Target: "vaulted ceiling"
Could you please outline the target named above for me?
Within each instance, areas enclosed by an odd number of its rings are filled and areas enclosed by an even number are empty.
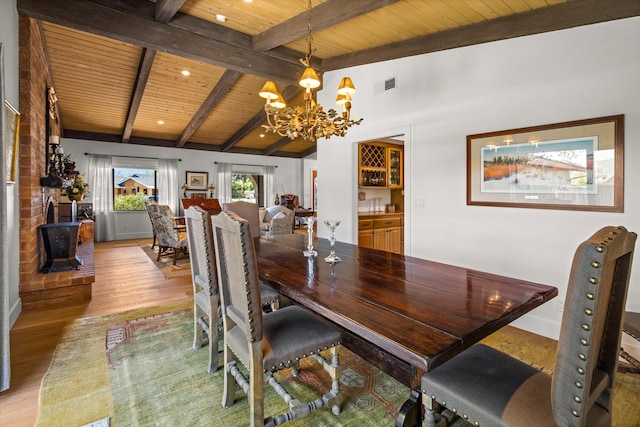
[[[299,60],[306,54],[308,21],[307,2],[301,0],[86,0],[17,0],[19,14],[40,21],[54,87],[58,98],[57,108],[64,137],[101,141],[203,150],[303,158],[316,151],[315,143],[265,132],[261,125],[265,124],[264,104],[258,93],[266,79],[273,80],[290,104],[302,104],[298,79],[304,69]],[[314,67],[320,72],[515,37],[640,15],[640,0],[413,0],[313,0],[312,18]],[[226,16],[226,22],[216,20],[216,13]]]

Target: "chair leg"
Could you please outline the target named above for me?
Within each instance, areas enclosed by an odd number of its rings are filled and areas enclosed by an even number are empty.
[[[153,250],[156,244],[156,241],[157,237],[155,231],[153,233],[153,240],[151,248]]]
[[[422,427],[446,427],[447,420],[438,413],[439,405],[432,397],[423,392],[422,395],[422,404],[424,408],[424,417],[422,423]]]
[[[209,326],[208,331],[209,345],[209,363],[208,372],[211,373],[216,372],[218,368],[218,361],[219,357],[218,346],[219,333],[217,325],[217,318],[214,316],[209,316]]]
[[[201,317],[198,312],[199,311],[196,305],[194,304],[193,312],[194,318],[194,329],[193,350],[201,348],[203,344],[202,341],[203,330],[202,326],[200,322]]]
[[[233,355],[230,349],[225,344],[223,357],[224,361],[224,368],[225,372],[224,377],[224,385],[222,401],[222,406],[225,408],[232,406],[235,400],[235,380],[231,371],[232,367],[237,369],[235,360],[233,359]]]

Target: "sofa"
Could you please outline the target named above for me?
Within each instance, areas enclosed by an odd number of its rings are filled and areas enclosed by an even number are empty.
[[[259,215],[261,223],[260,227],[263,234],[270,235],[285,234],[289,234],[293,233],[294,222],[295,216],[295,212],[292,210],[280,205],[275,205],[268,208],[260,208]]]

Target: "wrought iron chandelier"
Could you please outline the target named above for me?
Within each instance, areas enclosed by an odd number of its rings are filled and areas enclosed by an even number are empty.
[[[308,51],[305,59],[300,59],[306,68],[298,83],[305,89],[304,98],[304,105],[288,107],[273,81],[267,81],[259,93],[261,97],[266,99],[265,108],[268,125],[262,125],[266,130],[293,139],[300,137],[304,139],[314,141],[318,138],[329,138],[333,136],[345,136],[348,128],[361,123],[362,119],[354,120],[350,119],[351,97],[356,91],[354,84],[349,77],[343,77],[339,86],[336,103],[342,106],[341,114],[333,109],[325,111],[321,105],[316,103],[317,93],[311,89],[317,89],[321,84],[318,75],[311,65],[312,51],[311,0],[308,0],[308,33],[307,37]]]

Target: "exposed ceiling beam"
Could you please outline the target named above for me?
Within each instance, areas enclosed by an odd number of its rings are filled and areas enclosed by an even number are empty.
[[[273,144],[268,148],[264,150],[264,155],[270,156],[271,155],[277,152],[279,149],[292,142],[292,140],[291,139],[287,137],[283,137]]]
[[[398,0],[350,0],[346,8],[344,0],[328,0],[323,3],[313,8],[311,14],[313,31],[319,31],[356,17],[397,2]],[[265,51],[305,37],[308,31],[308,13],[304,12],[265,31],[253,37],[253,48],[257,51]]]
[[[155,7],[155,21],[163,23],[167,23],[172,19],[182,6],[186,0],[157,0]]]
[[[129,142],[137,114],[151,70],[156,53],[156,50],[143,49],[141,58],[135,82],[122,137],[122,142],[127,143]]]
[[[241,73],[236,71],[227,70],[219,80],[180,136],[177,141],[176,147],[183,147],[185,144],[206,118],[209,114],[228,92],[241,75]]]
[[[257,114],[244,125],[230,138],[222,145],[221,151],[225,152],[229,150],[233,147],[252,131],[265,122],[266,118],[264,110],[260,110]],[[284,89],[282,95],[286,102],[287,102],[299,95],[302,90],[301,86],[291,85]]]
[[[109,6],[113,4],[128,6],[130,1],[120,1],[58,0],[54,2],[47,0],[18,0],[18,11],[22,15],[118,40],[155,50],[188,58],[250,74],[291,84],[296,83],[300,72],[300,66],[293,63],[203,37],[187,31],[154,21],[155,11],[153,3],[147,2],[135,2],[135,14],[130,7],[126,12]],[[147,4],[150,9],[145,11]],[[105,6],[102,2],[110,4]]]
[[[70,130],[65,130],[65,138],[74,139],[88,140],[100,142],[120,142],[121,136],[119,135]],[[175,148],[175,141],[171,140],[137,137],[131,137],[129,144],[133,145],[154,146],[158,147]],[[190,142],[185,144],[184,149],[189,149],[212,152],[220,152],[220,146],[216,145],[200,143],[194,143]],[[228,152],[239,154],[264,155],[264,150],[245,148],[235,148]],[[275,155],[279,157],[294,158],[301,158],[300,153],[284,152],[279,152]]]
[[[553,31],[640,15],[640,0],[608,0],[605,8],[601,0],[574,0],[568,2],[540,8],[527,12],[512,15],[433,34],[426,35],[374,48],[339,56],[323,59],[321,69],[326,71],[361,65],[478,44]]]

